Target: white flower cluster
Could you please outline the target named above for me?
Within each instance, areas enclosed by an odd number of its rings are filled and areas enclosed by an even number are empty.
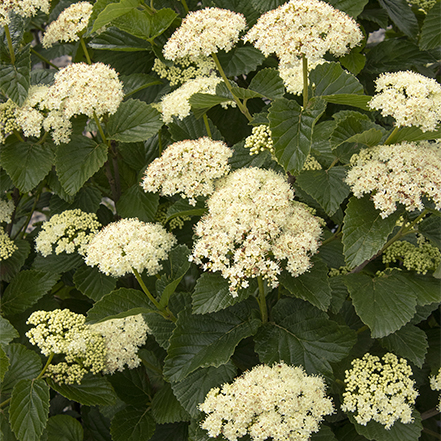
[[[19,15],[23,17],[30,17],[36,15],[39,10],[47,14],[49,13],[50,5],[50,0],[2,0],[0,4],[0,26],[4,26],[9,24],[10,20],[9,13],[12,11]]]
[[[9,223],[11,222],[11,217],[15,209],[14,201],[10,200],[6,201],[7,200],[0,199],[0,223],[4,222]]]
[[[408,126],[420,127],[423,132],[435,129],[438,124],[441,120],[441,85],[434,79],[426,77],[420,74],[409,71],[403,71],[399,72],[381,74],[376,81],[376,93],[369,103],[369,108],[380,110],[383,116],[392,116],[396,121],[397,127]]]
[[[164,47],[163,52],[166,59],[174,60],[181,58],[188,57],[192,60],[202,56],[206,57],[221,50],[228,52],[239,41],[239,35],[246,27],[246,21],[243,15],[232,11],[213,7],[214,8],[206,8],[202,10],[189,12],[182,22],[180,27],[174,32]]]
[[[93,237],[86,251],[85,263],[90,266],[97,266],[100,271],[107,275],[119,277],[136,270],[140,273],[146,270],[148,275],[156,275],[162,268],[160,261],[166,259],[170,250],[176,244],[176,238],[159,224],[145,223],[135,218],[131,219],[125,219],[109,224]]]
[[[268,280],[273,288],[278,286],[278,275],[284,266],[295,277],[307,271],[311,267],[310,256],[317,252],[321,230],[320,222],[301,204],[293,201],[293,192],[284,176],[273,171],[254,168],[246,168],[238,170],[219,181],[216,190],[207,202],[208,212],[197,224],[195,230],[196,240],[191,258],[195,263],[203,265],[203,270],[220,271],[223,277],[229,280],[231,294],[237,297],[237,290],[248,286],[248,279],[260,276]]]
[[[145,344],[147,337],[147,333],[150,331],[141,314],[137,315],[118,319],[108,320],[97,324],[89,325],[92,331],[98,333],[104,337],[106,346],[106,352],[105,367],[103,371],[106,374],[124,370],[125,364],[130,370],[138,367],[141,361],[137,354],[139,347]]]
[[[291,64],[305,56],[309,61],[314,62],[322,59],[327,52],[339,57],[344,55],[361,41],[363,36],[355,20],[327,3],[317,0],[291,0],[283,5],[262,15],[257,22],[247,33],[243,40],[253,43],[265,56],[275,53],[278,57],[282,65]]]
[[[359,198],[366,193],[372,193],[371,197],[377,209],[381,211],[381,215],[384,219],[396,210],[396,202],[404,205],[407,211],[420,210],[424,208],[422,197],[426,196],[434,201],[437,209],[441,209],[441,141],[433,143],[425,141],[420,143],[404,142],[399,144],[378,146],[368,149],[364,149],[358,154],[351,158],[352,167],[349,171],[345,182],[350,186],[355,196]]]
[[[35,311],[25,323],[35,325],[26,334],[31,344],[38,346],[42,353],[48,357],[52,354],[64,354],[65,361],[48,367],[46,374],[58,383],[72,384],[76,383],[80,384],[82,379],[87,372],[95,374],[105,369],[105,362],[106,350],[104,338],[98,333],[91,330],[89,326],[85,324],[85,315],[76,314],[66,309],[57,309],[52,311]]]
[[[51,219],[43,223],[42,229],[35,240],[36,250],[45,257],[53,253],[58,254],[65,252],[69,254],[76,252],[84,256],[88,244],[94,235],[98,232],[101,225],[98,221],[96,214],[83,212],[78,208],[73,210],[67,210],[59,214],[52,216]]]
[[[71,42],[79,40],[79,34],[83,32],[87,26],[93,9],[92,3],[84,2],[75,3],[62,11],[56,20],[51,23],[46,29],[42,41],[43,48],[48,48],[57,42]]]
[[[252,134],[245,139],[244,147],[250,149],[250,155],[254,155],[267,150],[274,155],[274,151],[273,142],[271,136],[271,131],[269,126],[263,124],[253,127]]]
[[[303,90],[303,64],[301,60],[296,60],[289,63],[280,64],[278,69],[279,75],[283,81],[286,89],[289,93],[296,95],[300,95]],[[323,59],[313,61],[309,61],[307,67],[308,73],[312,70],[317,66],[322,64],[327,61]]]
[[[437,375],[435,376],[430,377],[430,385],[432,390],[437,390],[437,391],[441,390],[441,368],[440,368]],[[439,403],[437,407],[437,409],[440,413],[441,411],[441,394],[439,397]]]
[[[287,365],[282,362],[271,366],[259,365],[235,379],[232,384],[224,384],[221,389],[217,388],[212,388],[199,408],[208,415],[200,426],[208,431],[208,435],[213,438],[221,435],[229,441],[235,441],[248,433],[253,441],[262,441],[269,438],[275,441],[286,441],[290,440],[303,441],[309,440],[311,435],[319,430],[319,426],[324,416],[334,413],[332,400],[325,395],[326,386],[323,379],[317,376],[307,375],[302,368]]]
[[[381,362],[379,357],[366,353],[362,359],[353,359],[352,364],[353,368],[347,371],[345,377],[346,390],[343,394],[343,402],[341,409],[345,412],[354,413],[355,420],[361,425],[365,425],[372,420],[384,425],[388,431],[398,419],[405,424],[413,422],[412,413],[412,408],[419,393],[414,389],[415,381],[411,380],[412,370],[405,359],[398,359],[393,353],[388,353],[383,356]]]
[[[207,196],[212,194],[214,190],[214,181],[226,175],[229,171],[228,159],[232,156],[233,152],[224,142],[213,140],[207,137],[203,137],[196,140],[186,140],[173,143],[164,150],[161,156],[150,163],[146,171],[141,184],[145,192],[156,192],[160,190],[161,195],[169,196],[180,193],[183,198],[188,198],[191,205],[195,205],[197,196]]]
[[[0,228],[0,262],[7,259],[12,256],[13,253],[18,249],[14,242],[13,242],[9,236],[1,226]]]

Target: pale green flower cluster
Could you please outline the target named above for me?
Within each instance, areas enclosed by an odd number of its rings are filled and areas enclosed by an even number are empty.
[[[109,224],[93,237],[87,249],[85,263],[90,266],[96,266],[104,274],[119,277],[129,273],[134,273],[134,269],[140,273],[146,270],[147,275],[156,275],[162,268],[160,261],[166,259],[170,250],[176,243],[176,238],[160,224],[144,223],[133,217],[133,219],[125,219]]]
[[[240,33],[246,28],[246,18],[241,14],[228,10],[213,7],[201,10],[189,12],[182,22],[180,27],[174,32],[164,47],[163,52],[165,59],[173,60],[188,57],[192,60],[197,59],[202,56],[208,57],[211,54],[216,53],[220,50],[227,52],[238,42]]]
[[[436,390],[437,391],[441,390],[441,368],[440,368],[437,375],[435,376],[430,377],[430,385],[432,390]],[[437,407],[437,409],[440,413],[441,411],[441,394],[439,397],[439,403]]]
[[[155,221],[161,223],[164,227],[167,222],[167,214],[168,208],[174,203],[171,201],[167,201],[167,202],[159,204],[158,209],[155,215]],[[174,217],[168,222],[168,226],[169,230],[179,229],[183,228],[185,221],[191,220],[190,216],[185,215],[183,216],[178,216]]]
[[[415,381],[410,378],[413,372],[405,359],[399,359],[392,353],[385,354],[380,361],[379,357],[367,353],[360,359],[353,359],[352,364],[352,369],[346,371],[345,380],[346,389],[343,395],[343,402],[341,409],[345,412],[353,413],[358,424],[365,425],[372,420],[384,425],[386,430],[390,429],[398,419],[405,424],[413,422],[412,413],[412,408],[419,393],[414,388]]]
[[[233,383],[223,385],[221,389],[217,388],[210,389],[203,403],[198,406],[207,416],[200,426],[208,432],[208,436],[213,438],[221,435],[229,441],[235,441],[248,433],[253,441],[261,441],[270,438],[274,441],[285,441],[289,440],[306,441],[310,439],[311,434],[318,431],[325,415],[333,414],[334,410],[332,400],[325,395],[326,385],[321,377],[306,374],[302,367],[289,366],[282,362],[275,364],[271,367],[266,365],[259,365],[235,379]]]
[[[284,176],[273,171],[255,168],[242,168],[218,181],[214,194],[207,201],[208,212],[197,224],[195,230],[196,239],[191,258],[195,263],[202,265],[203,270],[220,271],[223,277],[229,280],[231,294],[237,297],[237,289],[248,287],[248,279],[260,276],[267,280],[273,288],[278,286],[278,275],[284,267],[295,277],[305,272],[311,267],[310,256],[317,253],[321,231],[320,221],[316,218],[301,204],[293,201],[294,194]]]
[[[408,0],[407,2],[411,5],[416,6],[421,10],[425,11],[426,12],[430,10],[437,2],[437,0]]]
[[[137,354],[139,347],[146,343],[147,335],[150,331],[143,318],[142,314],[127,317],[120,319],[114,319],[90,325],[91,330],[103,336],[105,340],[106,350],[105,366],[103,373],[108,374],[112,374],[117,371],[123,371],[126,365],[129,369],[133,369],[139,366],[141,360]]]
[[[79,36],[87,27],[93,8],[92,4],[85,2],[77,2],[62,11],[56,20],[51,23],[46,29],[42,41],[43,48],[48,48],[58,42],[73,42],[79,40]]]
[[[0,228],[0,261],[5,260],[12,256],[13,253],[18,249],[14,242],[13,242],[9,236],[1,226]]]
[[[321,164],[319,163],[315,157],[310,154],[309,154],[306,159],[302,169],[303,171],[312,170],[321,170],[322,168]]]
[[[250,149],[250,155],[254,155],[267,150],[274,155],[274,151],[273,142],[271,136],[271,131],[269,126],[263,124],[253,127],[252,134],[245,139],[244,147]]]
[[[101,225],[98,221],[95,213],[86,213],[77,208],[73,210],[67,210],[59,214],[52,216],[51,219],[43,223],[42,229],[35,240],[36,247],[36,251],[41,253],[45,257],[53,253],[58,254],[65,252],[69,254],[76,252],[84,256],[88,244],[94,235],[98,232]]]
[[[15,112],[18,106],[9,98],[5,103],[0,103],[0,144],[4,143],[7,136],[15,130],[20,130],[20,126],[17,124],[16,119]]]
[[[14,211],[15,207],[14,202],[11,200],[5,201],[7,200],[0,199],[0,223],[4,222],[9,223],[11,222],[11,217]]]
[[[0,26],[4,26],[9,24],[10,20],[9,13],[13,11],[15,13],[23,17],[30,17],[36,15],[39,10],[47,14],[49,13],[50,5],[50,0],[2,0],[0,4]]]
[[[31,314],[26,323],[34,326],[26,334],[31,344],[38,346],[41,351],[45,356],[49,357],[53,354],[59,354],[64,355],[65,361],[53,365],[49,365],[45,374],[58,383],[72,384],[76,383],[80,384],[84,376],[89,372],[95,375],[105,368],[106,347],[104,338],[99,333],[92,331],[90,327],[85,324],[85,315],[76,314],[66,309],[62,310],[57,309],[52,311],[37,311]]]
[[[420,274],[425,274],[429,271],[434,271],[441,264],[441,253],[439,249],[431,244],[422,237],[418,238],[418,247],[407,241],[399,241],[395,242],[384,251],[382,259],[384,264],[394,263],[398,261],[403,263],[401,264],[409,270],[413,270]]]
[[[234,152],[223,142],[213,140],[207,137],[203,137],[196,140],[186,140],[173,143],[164,150],[161,156],[150,163],[146,171],[141,184],[145,192],[155,192],[160,191],[161,195],[169,196],[180,193],[183,198],[188,198],[190,205],[195,205],[197,196],[208,196],[214,192],[214,182],[228,173],[230,169],[228,161]]]
[[[398,72],[381,74],[376,81],[376,93],[368,104],[371,109],[380,110],[383,116],[392,116],[396,121],[396,127],[409,126],[420,127],[423,132],[435,130],[438,124],[441,120],[441,86],[435,79],[426,77],[420,74],[409,71]]]
[[[399,144],[376,146],[372,148],[362,150],[351,158],[352,167],[347,174],[346,182],[351,188],[355,196],[359,198],[366,193],[372,193],[371,197],[376,208],[381,211],[381,216],[385,218],[397,210],[396,204],[400,203],[404,205],[407,211],[422,210],[424,206],[422,199],[424,195],[434,201],[437,210],[441,209],[441,143],[439,140],[433,143],[425,141],[419,143],[409,142],[403,142]]]

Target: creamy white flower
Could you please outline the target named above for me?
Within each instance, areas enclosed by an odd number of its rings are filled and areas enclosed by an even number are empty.
[[[49,13],[50,5],[50,0],[3,0],[0,4],[0,26],[8,25],[10,21],[9,14],[12,11],[19,15],[23,17],[30,17],[36,15],[39,10],[47,14]]]
[[[136,270],[140,273],[146,270],[147,275],[156,275],[162,268],[160,261],[166,259],[169,252],[176,242],[176,238],[159,224],[145,223],[135,219],[125,219],[109,224],[94,236],[87,249],[85,263],[90,266],[97,266],[100,271],[108,275],[119,277]]]
[[[321,377],[306,374],[302,367],[289,366],[282,362],[271,366],[259,365],[235,379],[232,384],[224,384],[221,389],[217,388],[212,388],[199,408],[208,415],[200,426],[208,432],[208,436],[215,437],[221,435],[230,441],[235,441],[248,433],[253,441],[262,441],[269,438],[275,441],[285,441],[289,440],[306,441],[310,439],[311,434],[318,431],[324,416],[334,413],[332,400],[325,395],[326,385]]]
[[[146,171],[141,185],[146,192],[156,192],[160,190],[161,195],[169,196],[179,193],[185,198],[189,199],[190,204],[195,205],[197,196],[208,196],[214,192],[214,181],[226,175],[229,171],[228,159],[232,156],[232,151],[223,141],[215,141],[207,137],[203,137],[196,140],[186,140],[173,143],[164,150],[161,156],[150,163]]]
[[[369,103],[369,108],[380,110],[383,116],[392,116],[396,121],[396,127],[409,126],[420,127],[423,132],[435,129],[441,120],[441,85],[434,79],[409,71],[403,71],[399,72],[381,74],[376,81],[376,93]]]
[[[202,56],[206,57],[221,50],[228,52],[239,41],[239,35],[246,27],[246,21],[243,15],[229,10],[217,8],[206,8],[202,10],[189,12],[182,22],[180,27],[174,32],[164,47],[163,52],[166,59],[174,60],[178,58],[188,57],[192,60],[196,59]]]

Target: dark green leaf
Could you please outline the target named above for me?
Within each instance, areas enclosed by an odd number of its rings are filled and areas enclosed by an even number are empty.
[[[173,22],[177,16],[176,12],[169,8],[163,8],[158,10],[150,17],[151,25],[150,38],[153,39],[157,37],[170,27]]]
[[[145,51],[150,50],[151,44],[145,40],[133,36],[115,27],[111,27],[93,38],[87,45],[93,49],[100,50],[132,52]]]
[[[189,100],[191,107],[195,109],[205,109],[207,110],[219,104],[226,102],[231,101],[231,97],[225,96],[214,95],[206,93],[197,93],[193,94]]]
[[[345,325],[340,325],[330,320],[327,315],[310,304],[301,300],[284,298],[278,301],[272,311],[274,322],[266,324],[258,332],[255,338],[255,349],[263,363],[270,364],[283,360],[285,363],[304,367],[307,373],[312,374],[320,373],[328,377],[332,376],[332,369],[330,363],[335,363],[346,357],[356,342],[356,334]]]
[[[34,69],[31,71],[30,78],[30,84],[33,85],[47,85],[49,86],[53,84],[54,80],[54,78],[55,70],[43,69]]]
[[[19,333],[17,331],[11,324],[8,320],[0,316],[0,345],[6,345],[11,341],[16,338],[19,337]]]
[[[71,416],[67,415],[56,415],[49,418],[46,429],[47,433],[47,441],[82,441],[84,436],[82,424],[78,420]]]
[[[123,192],[119,200],[117,201],[116,208],[119,215],[125,218],[137,218],[141,221],[146,222],[154,222],[159,202],[159,194],[148,193],[144,192],[140,185],[138,183]]]
[[[169,130],[172,137],[173,141],[194,140],[207,135],[206,128],[203,119],[196,119],[194,115],[190,113],[190,115],[182,120],[175,118],[173,122],[168,124]],[[224,140],[221,134],[217,128],[210,119],[208,119],[210,130],[212,134],[212,139],[217,140]]]
[[[436,216],[431,215],[418,224],[418,231],[434,243],[437,247],[441,249],[441,218]]]
[[[325,110],[327,104],[322,100],[316,100],[308,107],[304,110],[296,101],[284,99],[278,99],[273,102],[270,108],[268,117],[270,122],[270,127],[274,144],[275,155],[282,166],[291,174],[295,174],[302,170],[305,161],[311,149],[313,129],[315,124]]]
[[[124,31],[138,38],[149,40],[151,32],[151,23],[149,11],[136,9],[133,9],[128,12],[120,16],[114,20],[112,20],[112,24]]]
[[[274,100],[275,99],[282,98],[285,92],[285,88],[282,80],[279,75],[277,69],[271,69],[267,68],[259,71],[253,78],[250,83],[249,89],[258,93],[267,98]]]
[[[142,101],[130,99],[120,105],[116,113],[110,116],[107,126],[108,133],[110,139],[122,142],[136,142],[146,140],[157,133],[162,126],[162,121],[159,112],[150,105]]]
[[[431,140],[441,138],[441,128],[435,131],[431,131],[423,132],[417,127],[401,127],[397,134],[393,139],[394,143],[399,143],[403,141],[407,141],[409,142],[414,141]]]
[[[439,280],[435,278],[428,275],[421,275],[407,272],[403,272],[400,277],[407,286],[407,290],[414,292],[417,302],[420,306],[424,306],[433,303],[441,303],[441,295],[440,284]]]
[[[53,274],[60,274],[64,272],[67,272],[80,266],[83,262],[82,258],[78,253],[67,254],[64,252],[58,255],[54,254],[49,255],[44,258],[41,254],[37,254],[33,264],[33,269],[41,271],[45,271],[49,272]]]
[[[81,410],[81,414],[83,422],[83,426],[85,431],[86,440],[101,441],[112,441],[110,430],[110,420],[99,411],[98,407],[87,407],[83,406]]]
[[[169,348],[171,336],[175,328],[175,324],[171,321],[166,319],[162,316],[156,312],[152,312],[143,314],[145,320],[147,324],[150,329],[152,334],[159,345],[166,350]]]
[[[2,310],[4,314],[9,315],[16,314],[24,311],[33,305],[50,290],[55,285],[59,278],[59,275],[47,272],[32,270],[26,270],[19,273],[8,286],[4,292],[2,300]]]
[[[232,77],[240,75],[245,75],[254,70],[264,61],[265,57],[259,50],[251,46],[244,46],[242,47],[235,47],[227,53],[222,52],[218,54],[219,61],[227,77]]]
[[[409,4],[404,0],[379,0],[379,4],[387,11],[390,18],[401,31],[409,37],[415,38],[419,31],[418,27],[418,23],[416,18]]]
[[[438,48],[441,46],[441,35],[440,31],[441,15],[441,3],[437,2],[428,12],[424,21],[421,31],[419,46],[421,50],[426,50]]]
[[[189,421],[190,416],[181,405],[175,396],[169,383],[165,383],[164,385],[155,395],[152,402],[152,411],[155,422],[159,424],[172,423],[182,421]]]
[[[252,0],[251,2],[255,9],[262,13],[270,10],[275,9],[284,4],[286,2],[283,0]]]
[[[336,95],[329,95],[321,97],[326,101],[330,103],[343,105],[347,105],[359,108],[365,110],[369,110],[367,104],[373,97],[365,95],[343,94],[338,94]]]
[[[369,200],[369,194],[360,199],[353,197],[350,199],[346,209],[343,228],[343,241],[345,259],[350,268],[353,268],[372,258],[383,246],[386,242],[388,237],[392,232],[401,213],[398,210],[384,219],[380,216],[380,211],[375,208],[373,202]]]
[[[9,410],[10,421],[12,430],[20,441],[38,441],[47,423],[49,410],[50,390],[46,383],[43,379],[33,380],[29,379],[25,379],[19,381],[14,387],[11,398]]]
[[[90,298],[95,301],[99,301],[104,296],[114,290],[116,285],[116,279],[110,276],[105,275],[96,268],[84,265],[77,269],[74,275],[73,280],[77,289]]]
[[[134,94],[141,90],[155,85],[162,84],[162,81],[149,75],[140,73],[136,73],[131,75],[121,76],[120,79],[124,85],[124,93],[126,98],[129,96]]]
[[[366,56],[358,51],[354,49],[350,53],[343,57],[339,58],[341,65],[350,72],[357,76],[364,67],[366,63]]]
[[[128,406],[117,413],[112,420],[110,429],[113,441],[138,441],[140,440],[147,441],[154,435],[156,424],[148,409],[149,408]]]
[[[365,6],[370,0],[328,0],[328,4],[329,3],[336,8],[346,13],[352,17],[355,18],[362,12]]]
[[[170,222],[173,218],[188,216],[201,216],[207,212],[207,210],[205,207],[205,200],[201,199],[197,201],[195,206],[190,205],[186,199],[182,198],[172,204],[167,210],[166,215],[166,223]]]
[[[179,313],[175,331],[172,336],[164,367],[164,375],[170,381],[179,381],[200,367],[219,366],[226,363],[230,358],[239,342],[249,336],[255,334],[261,322],[259,318],[254,318],[252,313],[253,309],[249,303],[245,301],[220,312],[203,315],[192,315],[189,307]]]
[[[0,383],[2,382],[4,378],[7,371],[8,371],[10,364],[9,359],[6,354],[2,346],[0,346]]]
[[[128,404],[135,405],[148,405],[151,401],[151,390],[149,382],[149,378],[146,373],[145,369],[142,366],[135,369],[128,369],[128,368],[121,372],[117,372],[109,377],[108,378],[119,398]]]
[[[120,2],[112,3],[106,6],[99,14],[95,21],[91,32],[93,33],[111,22],[117,18],[129,12],[138,6],[140,2],[139,0],[121,0]]]
[[[12,280],[22,267],[30,252],[30,245],[28,241],[20,239],[16,239],[13,243],[17,246],[17,250],[7,259],[2,261],[0,268],[0,280],[8,282]]]
[[[312,433],[310,440],[313,441],[341,441],[337,439],[329,426],[321,425],[319,431],[315,433]]]

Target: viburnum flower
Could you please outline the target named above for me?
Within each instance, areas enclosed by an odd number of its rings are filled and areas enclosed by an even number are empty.
[[[93,237],[87,249],[85,263],[90,266],[97,266],[100,271],[107,275],[119,277],[129,273],[134,273],[134,269],[140,273],[145,270],[148,275],[156,275],[162,268],[160,261],[166,259],[170,250],[176,243],[176,238],[159,224],[145,223],[135,218],[131,219],[125,219],[109,224]]]
[[[381,74],[376,81],[376,93],[369,103],[369,108],[380,110],[383,116],[392,116],[396,121],[396,127],[409,126],[420,127],[423,132],[434,130],[441,120],[441,86],[435,79],[426,77],[420,74],[409,71],[403,71],[399,72]]]
[[[244,37],[244,41],[249,41],[266,56],[275,53],[278,57],[282,65],[291,64],[305,56],[311,62],[321,60],[328,51],[338,57],[345,55],[362,40],[363,36],[356,21],[344,13],[334,8],[327,3],[317,0],[291,0],[283,5],[262,15]]]
[[[21,16],[22,17],[30,17],[36,15],[39,10],[47,14],[49,13],[50,5],[50,0],[2,0],[0,7],[0,26],[8,25],[10,21],[9,14],[12,11]]]
[[[379,357],[367,353],[360,359],[353,359],[352,364],[353,368],[346,371],[345,381],[346,387],[343,397],[343,402],[341,409],[345,412],[353,413],[358,424],[365,425],[372,420],[384,425],[386,430],[390,429],[397,420],[401,420],[404,425],[413,422],[412,413],[412,407],[418,394],[414,387],[415,381],[410,378],[412,371],[404,358],[398,359],[394,354],[390,353],[385,354],[380,361]]]
[[[233,152],[224,142],[213,140],[207,137],[203,137],[196,140],[186,140],[173,143],[164,150],[161,156],[150,163],[146,171],[141,185],[146,192],[155,192],[160,191],[161,195],[169,196],[180,193],[183,198],[188,198],[191,205],[195,205],[197,196],[208,196],[214,192],[214,181],[226,175],[229,171],[228,159],[232,156]]]
[[[244,147],[250,149],[250,155],[254,155],[267,150],[271,153],[275,153],[274,152],[273,142],[271,136],[271,131],[269,126],[261,124],[252,128],[252,134],[245,139]]]
[[[11,221],[11,217],[14,211],[15,207],[14,202],[11,200],[5,201],[7,200],[0,199],[0,223],[3,222],[10,223]]]
[[[208,432],[208,436],[213,438],[221,435],[229,441],[235,441],[248,433],[252,440],[261,441],[270,438],[274,441],[284,441],[288,440],[305,441],[309,440],[312,433],[318,432],[323,417],[334,412],[332,400],[325,395],[326,385],[321,377],[306,374],[302,367],[289,366],[282,362],[276,363],[271,367],[266,365],[258,365],[237,378],[230,384],[225,384],[221,388],[214,388],[209,391],[203,403],[198,406],[207,416],[200,426]]]
[[[403,204],[407,211],[421,210],[425,207],[421,198],[425,196],[434,201],[437,210],[441,209],[441,143],[439,140],[433,143],[425,141],[419,143],[409,142],[403,142],[399,144],[376,146],[372,148],[362,150],[351,158],[352,167],[349,171],[345,182],[350,186],[355,196],[359,198],[366,193],[371,193],[371,197],[376,208],[381,211],[381,216],[385,218],[395,211],[397,202]]]
[[[12,256],[12,255],[18,248],[9,236],[1,226],[0,228],[0,262],[7,259]]]
[[[51,22],[44,32],[42,42],[43,48],[48,48],[57,42],[73,42],[79,40],[79,36],[87,27],[93,8],[92,4],[83,1],[81,2],[75,3],[63,10],[55,21]]]
[[[438,374],[435,376],[430,377],[430,385],[432,390],[437,390],[437,391],[441,390],[441,367],[438,371]],[[437,407],[437,409],[440,413],[441,411],[441,394],[439,397],[439,403]]]
[[[182,22],[180,27],[174,32],[164,47],[163,52],[165,58],[171,60],[187,57],[194,60],[202,56],[208,56],[221,50],[229,52],[239,39],[239,35],[246,27],[246,21],[243,15],[232,11],[213,7],[214,8],[206,8],[202,10],[189,12]]]
[[[68,255],[77,251],[80,255],[84,255],[88,244],[94,235],[98,232],[101,225],[98,221],[96,214],[92,213],[86,213],[77,208],[73,210],[67,210],[59,214],[52,216],[51,219],[43,223],[42,229],[35,240],[36,250],[45,257],[53,253],[58,254],[65,251]]]
[[[229,280],[231,294],[237,297],[237,289],[248,287],[248,279],[260,276],[268,281],[273,288],[278,286],[278,275],[284,267],[295,277],[305,272],[311,267],[310,256],[317,252],[321,230],[320,221],[309,212],[303,204],[293,201],[294,194],[284,176],[273,171],[254,168],[242,168],[218,181],[214,194],[207,201],[208,212],[197,224],[195,230],[196,239],[191,258],[195,263],[202,265],[203,270],[220,271],[223,277]]]
[[[106,374],[112,374],[117,371],[123,371],[126,365],[129,369],[133,369],[139,366],[141,360],[137,354],[139,347],[146,343],[147,335],[150,331],[143,318],[142,314],[138,314],[120,319],[114,319],[90,325],[91,330],[103,336],[105,341],[106,349],[105,367],[102,371]]]

